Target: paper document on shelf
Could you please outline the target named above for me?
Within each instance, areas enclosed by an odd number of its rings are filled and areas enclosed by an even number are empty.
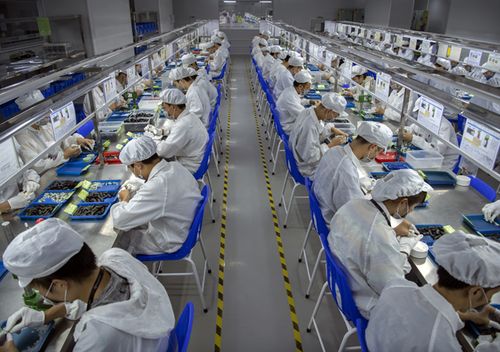
[[[470,50],[469,52],[468,59],[471,65],[476,66],[480,66],[481,62],[482,55],[482,51],[476,50]]]
[[[500,72],[500,55],[497,53],[490,53],[487,61],[490,67],[495,68],[491,71]]]
[[[8,179],[17,172],[20,167],[17,154],[15,148],[14,142],[12,138],[10,138],[0,143],[0,150],[2,151],[0,154],[0,186]]]
[[[105,81],[103,83],[103,91],[104,97],[106,102],[109,102],[114,95],[116,95],[116,84],[115,73],[111,73],[108,77],[110,77]]]
[[[136,74],[135,65],[132,65],[132,66],[126,69],[127,76],[127,80],[128,84],[136,80]]]
[[[52,126],[54,137],[57,140],[61,139],[64,135],[71,131],[74,126],[76,126],[76,115],[74,106],[72,101],[59,109],[54,111],[50,114],[50,118]]]
[[[377,75],[375,88],[375,92],[377,96],[387,101],[388,99],[390,87],[391,76],[387,74],[379,72]]]
[[[436,135],[439,133],[441,125],[443,112],[444,109],[442,105],[426,97],[422,96],[420,99],[420,103],[417,120],[421,124]]]
[[[475,160],[489,169],[494,169],[499,151],[500,143],[500,134],[477,122],[467,118],[460,149],[474,157]]]
[[[151,77],[150,76],[149,69],[149,62],[148,58],[142,59],[139,63],[141,67],[141,71],[142,77],[147,78]]]

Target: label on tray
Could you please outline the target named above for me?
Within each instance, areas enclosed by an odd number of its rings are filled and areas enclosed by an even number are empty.
[[[130,132],[127,132],[126,136],[127,134],[127,136],[132,138],[133,136],[134,138],[134,134],[133,133],[129,131]]]
[[[122,140],[121,143],[122,144],[124,145],[128,143],[128,139],[126,138]]]
[[[87,171],[90,167],[91,165],[90,164],[88,165],[83,168],[82,167],[82,172],[83,172]]]
[[[86,190],[84,189],[80,191],[77,196],[79,196],[77,197],[84,201],[87,197],[89,194],[90,193]]]
[[[91,182],[87,180],[83,180],[85,181],[82,181],[80,187],[81,187],[85,189],[86,189],[90,188],[91,184]]]
[[[108,148],[110,146],[111,142],[110,140],[106,140],[103,144],[104,149],[105,148]]]
[[[121,150],[123,149],[124,145],[120,144],[117,144],[116,147],[116,149]]]
[[[64,212],[70,215],[73,215],[75,212],[77,208],[78,207],[74,204],[69,204],[64,210]]]
[[[443,227],[444,231],[449,234],[455,232],[455,229],[450,225],[446,225],[444,226]]]

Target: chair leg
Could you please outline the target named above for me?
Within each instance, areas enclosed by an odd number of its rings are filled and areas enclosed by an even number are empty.
[[[209,201],[209,209],[212,221],[212,223],[215,223],[215,218],[213,208],[213,203],[215,202],[215,198],[213,196],[212,186],[210,176],[207,169],[206,177],[207,175],[207,181],[209,185],[211,191],[209,192],[211,193],[210,195],[211,201]]]
[[[314,281],[315,276],[319,266],[320,260],[321,262],[321,257],[324,251],[324,247],[323,249],[322,247],[318,253],[316,261],[312,271],[308,287],[306,293],[306,298],[309,298],[311,289],[312,289],[312,285]]]
[[[328,288],[328,284],[325,280],[325,282],[322,288],[319,296],[314,307],[312,314],[307,327],[307,332],[311,332],[311,327],[312,325],[322,300],[325,293],[327,286]]]
[[[283,143],[283,142],[280,137],[280,140],[278,144],[274,158],[274,163],[272,171],[272,175],[274,175],[276,170],[276,167],[278,162],[278,158],[281,146]]]
[[[197,287],[201,302],[204,314],[208,312],[203,293],[203,289],[200,280],[196,266],[193,260],[189,257],[185,259],[191,264],[193,273]]]
[[[306,256],[305,250],[309,237],[310,233],[312,229],[312,220],[310,220],[306,233],[299,255],[298,260],[300,262],[302,262],[303,257]]]
[[[212,271],[208,262],[208,260],[207,256],[203,239],[201,233],[199,239],[201,249],[205,262],[207,266],[207,271],[210,275]]]
[[[285,215],[286,214],[283,226],[285,229],[287,226],[287,221],[290,213],[292,202],[294,198],[295,191],[299,184],[294,184],[293,188],[292,189],[287,208],[284,204]]]
[[[277,205],[281,207],[285,202],[284,195],[289,175],[289,171],[287,170],[286,174],[282,188],[280,196],[280,203]]]
[[[212,154],[214,158],[214,164],[217,172],[217,176],[220,177],[220,172],[217,160],[216,154],[214,150],[212,150]]]

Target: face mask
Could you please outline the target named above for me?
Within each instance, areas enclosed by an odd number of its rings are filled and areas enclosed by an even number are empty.
[[[473,312],[477,313],[479,311],[476,308],[472,307],[472,303],[471,298],[469,293],[469,307],[467,311],[469,312]],[[485,299],[485,303],[482,305],[488,304],[489,300],[483,288],[481,288],[481,290]]]
[[[374,155],[370,155],[370,151],[368,154],[361,159],[361,161],[367,163],[371,162],[375,158],[378,153],[377,153]]]
[[[406,208],[407,206],[406,212],[404,216],[401,216],[399,212],[399,204],[395,214],[391,216],[393,216],[396,219],[403,219],[408,214],[410,209],[409,208],[408,203],[406,203]]]

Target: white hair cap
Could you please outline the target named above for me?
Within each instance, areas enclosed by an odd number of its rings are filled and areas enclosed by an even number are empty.
[[[147,159],[151,157],[155,154],[157,150],[156,143],[153,139],[147,136],[141,136],[140,138],[134,139],[125,145],[121,151],[119,157],[120,161],[125,165],[132,165],[133,163],[140,162]]]
[[[268,30],[264,31],[260,34],[270,37],[271,36],[271,32]]]
[[[190,77],[197,75],[196,71],[192,68],[190,67],[178,67],[173,69],[172,69],[169,74],[169,79],[173,81],[175,81]]]
[[[378,147],[386,149],[392,141],[393,133],[389,127],[381,123],[374,122],[370,121],[362,121],[359,125],[357,129],[357,135],[361,137],[370,143],[377,145]]]
[[[178,89],[173,88],[171,89],[166,89],[162,95],[162,102],[172,105],[177,105],[186,104],[187,100],[186,97],[183,92]]]
[[[195,56],[192,54],[186,54],[181,57],[181,61],[183,66],[187,67],[191,65],[197,61]]]
[[[376,181],[376,182],[371,193],[373,200],[378,201],[395,200],[402,197],[407,197],[414,196],[422,192],[430,192],[433,188],[423,180],[421,176],[414,170],[410,169],[404,169],[391,172],[383,178]]]
[[[266,40],[262,38],[260,40],[259,38],[258,45],[261,46],[267,47],[268,45],[268,44],[267,40]]]
[[[355,65],[357,66],[352,67],[351,73],[351,77],[353,77],[366,74],[368,71],[367,69],[359,65]]]
[[[337,93],[330,92],[323,95],[321,100],[321,104],[326,108],[333,111],[337,112],[338,114],[342,114],[344,111],[347,104],[347,102],[345,98],[339,94]]]
[[[282,50],[278,56],[279,59],[282,60],[286,59],[286,58],[289,54],[289,52],[287,50],[283,50],[283,52]]]
[[[28,229],[15,237],[6,249],[3,255],[3,262],[8,271],[17,276],[19,281],[19,285],[24,288],[30,284],[33,279],[44,278],[54,273],[60,269],[76,254],[80,251],[84,243],[83,238],[65,222],[56,218],[50,218]]]
[[[274,45],[270,47],[270,52],[273,53],[281,53],[282,49],[279,45]]]
[[[452,276],[456,279],[470,285],[488,288],[498,287],[500,284],[500,243],[495,242],[484,237],[465,233],[461,231],[458,231],[441,237],[435,241],[432,249],[436,262],[441,266]]]
[[[225,39],[226,38],[226,34],[224,32],[220,31],[219,31],[215,34],[222,39]]]
[[[449,60],[439,57],[438,57],[436,61],[436,65],[437,64],[443,67],[447,70],[450,70],[451,68],[451,64]]]
[[[213,36],[211,39],[211,40],[213,43],[221,45],[223,41],[220,37],[216,36]]]
[[[289,66],[296,67],[302,67],[304,63],[304,60],[300,57],[296,55],[291,55],[291,56],[288,62]]]
[[[270,50],[268,46],[264,46],[266,47],[261,48],[261,52],[269,52]]]
[[[301,70],[301,71],[294,75],[294,81],[301,84],[308,83],[312,83],[312,76],[305,70]]]

